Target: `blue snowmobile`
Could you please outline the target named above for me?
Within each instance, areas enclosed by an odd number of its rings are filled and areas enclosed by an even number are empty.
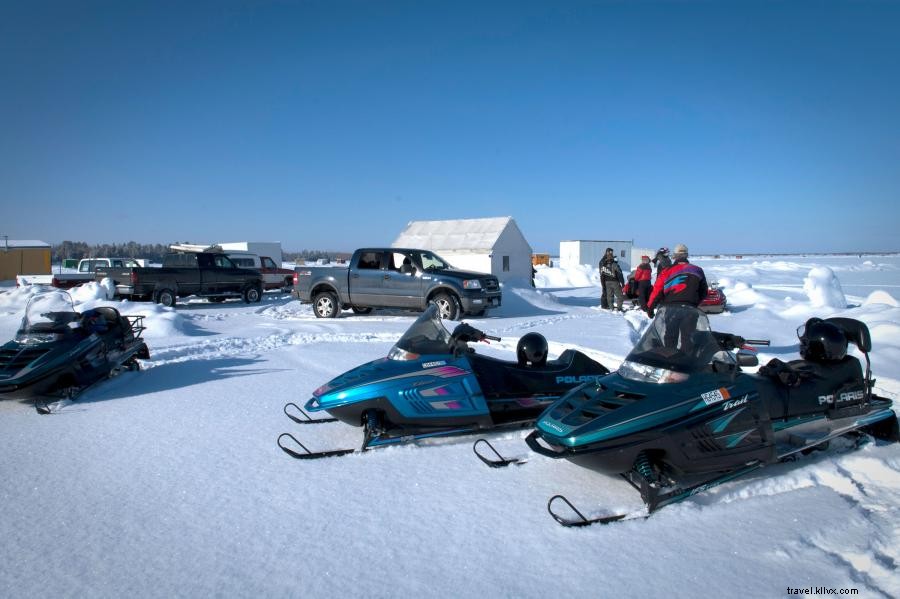
[[[48,413],[47,399],[72,400],[89,387],[122,371],[140,369],[138,359],[149,359],[149,350],[141,337],[143,316],[123,316],[113,307],[98,307],[79,313],[75,311],[70,295],[65,292],[55,291],[35,295],[27,304],[24,317],[15,338],[0,347],[0,395],[12,398],[33,399],[39,412]]]
[[[849,318],[812,319],[798,329],[801,359],[786,363],[773,359],[756,374],[745,373],[741,367],[758,365],[758,357],[745,346],[769,342],[748,340],[739,336],[711,331],[706,315],[690,306],[667,306],[662,309],[616,373],[578,387],[558,400],[542,414],[526,440],[532,450],[547,457],[560,458],[606,474],[621,475],[640,492],[648,514],[661,507],[770,464],[785,461],[826,446],[830,440],[846,435],[864,441],[863,432],[888,441],[899,441],[898,422],[890,400],[874,394],[869,358],[871,338],[865,323]],[[564,497],[557,494],[548,503],[548,510],[559,523],[569,526],[616,521],[630,516],[623,514],[588,519]],[[865,355],[865,372],[857,358],[847,354],[848,342],[852,343]],[[552,507],[564,502],[575,516],[563,518]]]
[[[610,373],[607,368],[577,350],[567,349],[555,360],[547,360],[548,347],[546,339],[538,333],[527,333],[518,342],[516,363],[477,354],[468,344],[481,341],[500,340],[462,322],[450,333],[442,324],[437,307],[431,304],[391,349],[388,356],[359,366],[337,377],[314,391],[304,410],[291,402],[283,410],[293,421],[302,424],[340,421],[365,428],[361,450],[428,438],[466,434],[491,429],[531,426],[538,415],[551,403],[576,386]],[[346,449],[312,452],[289,433],[283,433],[276,442],[286,453],[300,460],[348,454],[358,450]],[[312,419],[307,412],[328,412],[333,418]],[[289,447],[282,442],[287,438],[294,443]]]

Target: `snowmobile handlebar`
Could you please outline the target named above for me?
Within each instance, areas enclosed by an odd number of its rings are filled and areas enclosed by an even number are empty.
[[[456,327],[452,334],[453,339],[465,343],[489,340],[496,341],[501,341],[499,337],[488,335],[466,323],[462,323]]]
[[[722,348],[727,351],[738,349],[746,345],[752,345],[769,346],[771,341],[767,340],[746,339],[740,336],[726,333],[713,332],[713,334]]]

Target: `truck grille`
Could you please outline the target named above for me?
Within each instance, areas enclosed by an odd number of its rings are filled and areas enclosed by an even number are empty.
[[[484,289],[489,292],[498,291],[500,288],[498,280],[494,278],[483,279],[482,284]]]

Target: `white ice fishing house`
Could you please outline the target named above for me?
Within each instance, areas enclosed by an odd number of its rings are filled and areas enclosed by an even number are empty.
[[[426,221],[411,221],[395,240],[391,246],[401,248],[415,248],[431,250],[459,269],[494,274],[501,282],[513,279],[532,280],[532,249],[512,217]]]
[[[559,263],[561,267],[568,268],[583,264],[597,268],[599,263],[603,256],[607,247],[611,247],[623,272],[627,273],[632,268],[632,255],[633,241],[574,240],[560,241]]]

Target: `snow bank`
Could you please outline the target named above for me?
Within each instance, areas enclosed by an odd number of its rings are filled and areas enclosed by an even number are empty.
[[[85,304],[95,300],[105,300],[109,299],[107,288],[96,282],[91,282],[72,288],[69,292],[75,305]]]
[[[601,285],[599,270],[588,265],[580,265],[564,268],[551,267],[540,265],[535,268],[535,288],[571,288],[597,286]]]
[[[733,306],[763,306],[770,303],[770,299],[753,289],[752,285],[745,281],[728,277],[723,277],[718,280],[718,285],[725,293],[727,300],[727,304]]]
[[[812,307],[826,307],[842,309],[847,307],[847,302],[840,284],[832,269],[826,266],[812,268],[803,282],[803,289],[809,298]]]
[[[869,294],[869,295],[863,303],[864,306],[881,305],[885,305],[893,307],[900,307],[900,303],[888,293],[882,290],[877,290]]]
[[[47,290],[47,287],[35,286],[23,286],[14,288],[4,293],[0,293],[0,312],[7,314],[14,314],[18,312],[23,311],[29,300],[36,294]]]

